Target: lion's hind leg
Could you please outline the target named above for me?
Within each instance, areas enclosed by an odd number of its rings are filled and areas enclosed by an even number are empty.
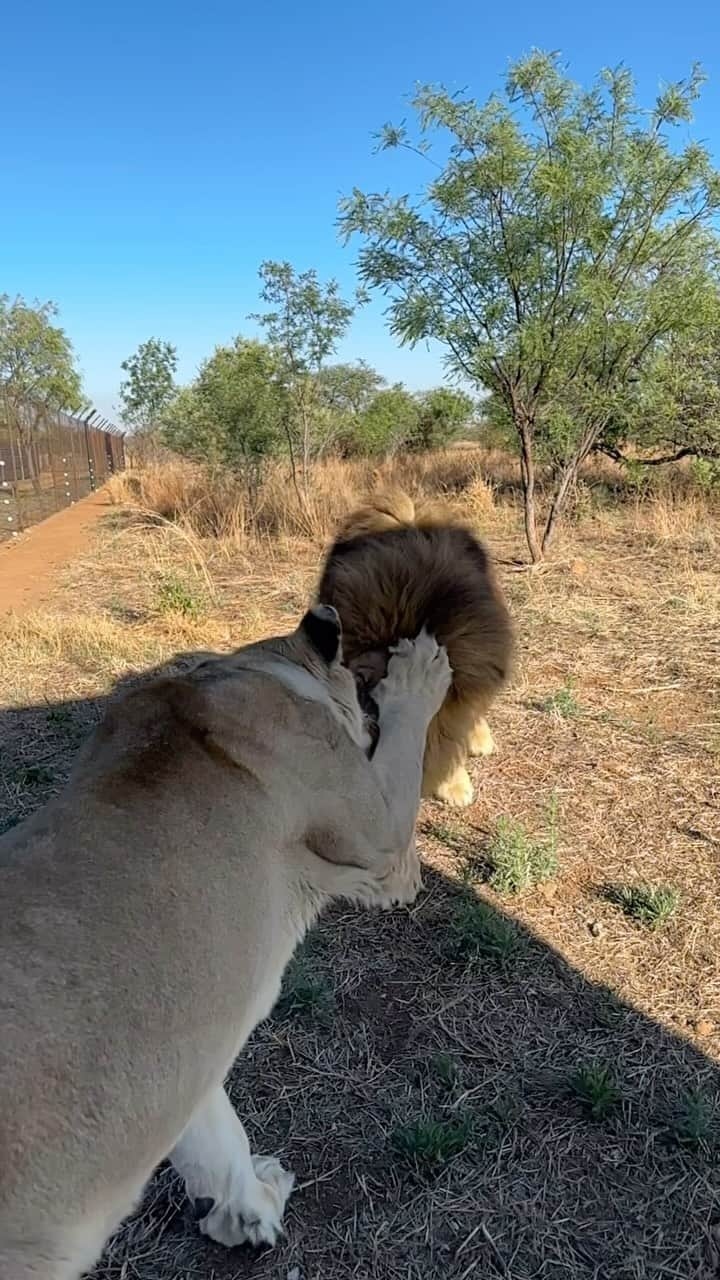
[[[493,753],[495,746],[493,735],[487,720],[483,717],[479,717],[471,729],[467,741],[468,754],[472,757],[486,757]]]
[[[468,723],[466,715],[460,705],[450,702],[445,704],[429,726],[423,766],[423,796],[436,799],[456,807],[465,807],[472,803],[474,796],[472,784],[466,768]]]

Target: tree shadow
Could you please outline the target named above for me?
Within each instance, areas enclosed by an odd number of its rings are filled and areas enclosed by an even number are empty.
[[[426,866],[423,890],[413,908],[380,915],[335,906],[312,931],[287,973],[282,997],[272,1017],[255,1032],[232,1072],[229,1089],[257,1150],[277,1153],[297,1173],[298,1187],[288,1207],[286,1237],[274,1251],[225,1250],[200,1237],[178,1180],[167,1166],[158,1170],[137,1213],[114,1238],[93,1275],[99,1280],[167,1280],[183,1277],[379,1280],[488,1277],[637,1280],[668,1276],[709,1280],[720,1275],[720,1068],[697,1048],[583,975],[547,942],[452,878]],[[77,700],[0,711],[1,815],[22,818],[62,784],[80,741],[101,715],[107,699]],[[195,659],[184,653],[158,671],[181,670]],[[121,680],[118,691],[155,674]]]

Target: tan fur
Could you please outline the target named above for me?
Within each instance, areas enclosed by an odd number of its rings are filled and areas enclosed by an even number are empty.
[[[337,608],[342,621],[346,662],[369,690],[384,673],[389,649],[402,636],[412,637],[426,624],[447,649],[454,674],[452,689],[429,730],[425,754],[423,793],[457,805],[470,804],[473,794],[466,766],[468,754],[489,754],[493,740],[485,720],[489,705],[508,677],[512,653],[512,633],[509,617],[484,548],[446,505],[437,502],[417,506],[409,495],[396,488],[379,492],[345,519],[325,562],[316,598]]]
[[[155,1165],[168,1155],[183,1177],[204,1232],[225,1245],[275,1243],[293,1179],[273,1157],[251,1157],[246,1135],[222,1087],[224,1076],[255,1025],[270,1012],[294,947],[325,903],[335,897],[384,906],[414,898],[420,879],[412,832],[419,802],[425,732],[452,678],[446,655],[428,635],[400,646],[378,691],[380,741],[371,761],[353,677],[342,664],[337,615],[317,608],[293,635],[203,661],[190,673],[147,685],[120,698],[86,746],[66,790],[0,843],[0,1280],[74,1280],[96,1260],[109,1234],[135,1203]]]

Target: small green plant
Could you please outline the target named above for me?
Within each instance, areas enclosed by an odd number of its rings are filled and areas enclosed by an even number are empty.
[[[473,1125],[467,1118],[434,1119],[425,1115],[411,1122],[398,1126],[392,1134],[392,1144],[398,1154],[406,1160],[416,1165],[423,1166],[442,1164],[463,1152],[469,1145],[473,1135]]]
[[[72,711],[65,707],[61,706],[54,706],[49,709],[47,713],[47,723],[55,727],[66,727],[75,725]]]
[[[311,971],[304,956],[300,956],[290,966],[286,972],[282,991],[276,1006],[276,1011],[279,1016],[284,1017],[295,1015],[327,1023],[331,1021],[334,1010],[334,1000],[332,991],[326,980]]]
[[[634,885],[615,885],[605,886],[604,895],[607,900],[622,910],[625,915],[647,928],[653,930],[665,924],[677,909],[680,899],[679,891],[668,885],[657,885],[640,884]]]
[[[543,837],[531,837],[523,823],[509,818],[500,818],[488,843],[486,854],[491,869],[489,880],[491,887],[501,894],[515,894],[554,877],[558,870],[557,847],[557,802],[554,796],[549,815],[548,834]]]
[[[569,682],[545,698],[540,705],[542,710],[561,719],[573,719],[582,715],[582,709],[576,699],[572,684]]]
[[[471,890],[466,890],[457,900],[450,923],[450,937],[452,949],[457,957],[468,960],[476,956],[482,956],[501,962],[507,961],[518,949],[520,940],[516,926],[475,895]]]
[[[699,488],[706,492],[712,492],[720,488],[720,462],[703,457],[693,458],[690,464],[690,469],[693,479]]]
[[[589,1115],[598,1120],[604,1119],[619,1103],[621,1095],[612,1077],[609,1067],[603,1064],[596,1063],[579,1067],[571,1076],[569,1082],[570,1091],[578,1100]]]
[[[188,619],[197,620],[203,613],[203,602],[200,596],[191,589],[189,585],[176,575],[168,574],[163,577],[157,588],[156,600],[159,611],[168,614],[178,614]]]
[[[64,707],[53,707],[47,711],[47,725],[55,734],[64,738],[69,745],[77,744],[86,736],[87,726],[77,719],[73,711]]]
[[[708,1096],[699,1090],[692,1089],[682,1096],[677,1115],[672,1126],[672,1132],[678,1144],[690,1150],[708,1149],[714,1141],[717,1115],[717,1098]]]
[[[637,496],[643,495],[647,491],[650,482],[649,469],[640,461],[632,459],[623,459],[623,466],[625,486],[627,491]]]
[[[433,1055],[429,1062],[430,1069],[433,1076],[445,1089],[450,1090],[456,1086],[458,1079],[458,1069],[455,1061],[448,1053],[440,1052]]]
[[[53,782],[55,777],[54,773],[49,769],[42,765],[32,765],[18,768],[14,774],[14,780],[21,786],[40,786]]]

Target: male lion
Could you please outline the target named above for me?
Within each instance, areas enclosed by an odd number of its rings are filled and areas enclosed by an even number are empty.
[[[225,1245],[275,1243],[293,1179],[274,1158],[251,1157],[245,1132],[223,1089],[224,1076],[255,1025],[271,1011],[292,950],[325,903],[335,897],[384,906],[413,900],[420,883],[412,835],[420,798],[422,755],[428,723],[442,702],[452,677],[446,653],[427,633],[398,647],[376,692],[381,736],[372,760],[353,678],[342,663],[340,626],[334,609],[316,607],[293,634],[203,661],[191,673],[156,681],[119,699],[85,748],[66,790],[0,845],[0,1280],[74,1280],[95,1261],[110,1233],[132,1208],[153,1168],[167,1155],[182,1175],[204,1233]]]
[[[446,506],[435,503],[416,508],[412,499],[398,488],[381,492],[345,519],[327,556],[317,591],[317,599],[335,607],[342,622],[345,660],[358,679],[362,700],[385,672],[389,652],[399,638],[415,636],[425,624],[447,650],[453,672],[453,683],[445,702],[430,726],[424,760],[423,793],[459,807],[472,803],[473,789],[466,767],[467,756],[490,754],[494,744],[485,716],[490,703],[508,677],[513,647],[510,619],[483,547]]]

